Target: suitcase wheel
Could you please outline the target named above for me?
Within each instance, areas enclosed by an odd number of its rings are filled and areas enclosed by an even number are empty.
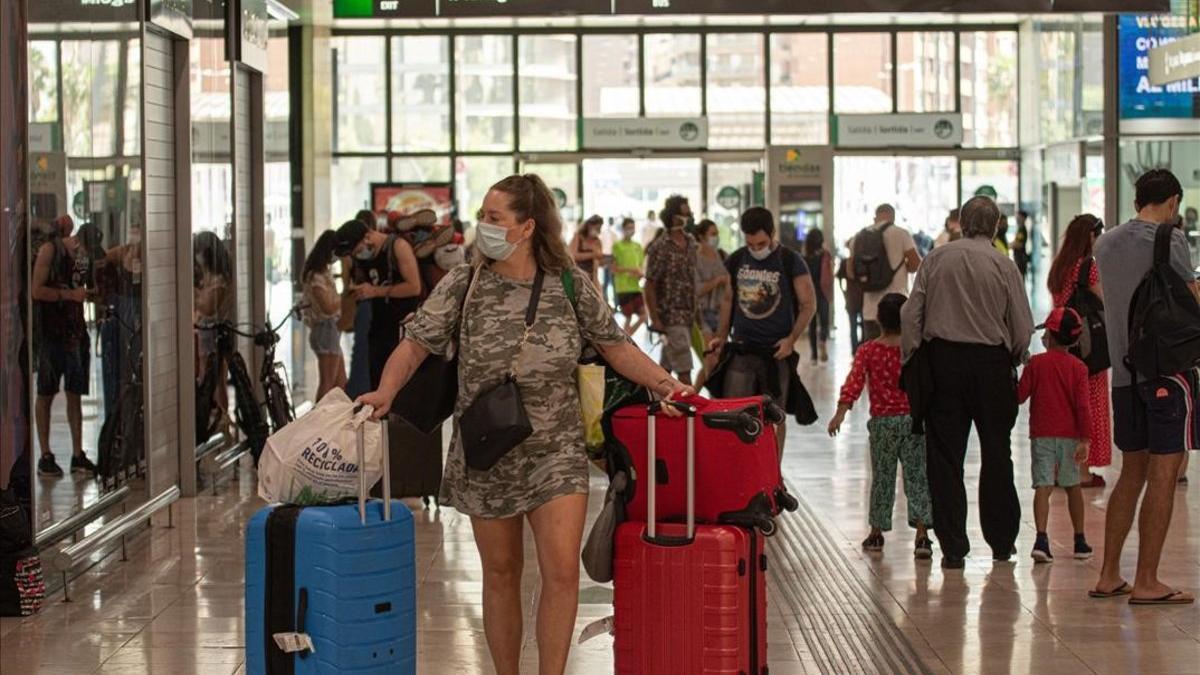
[[[772,537],[776,532],[776,524],[773,518],[762,518],[757,523],[757,527],[764,537]]]
[[[799,505],[798,499],[789,493],[782,487],[776,490],[775,497],[776,504],[781,510],[785,510],[789,512],[793,512],[797,510]]]
[[[764,416],[769,423],[777,425],[786,421],[786,412],[775,402],[767,399],[764,409]]]

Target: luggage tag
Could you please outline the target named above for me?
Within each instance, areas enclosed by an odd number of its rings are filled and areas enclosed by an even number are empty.
[[[306,633],[290,632],[273,633],[273,637],[278,647],[286,654],[308,651],[315,653],[315,647],[310,636]]]
[[[612,635],[615,633],[614,616],[608,616],[591,623],[584,627],[580,634],[577,644],[582,644],[591,639],[604,634]]]

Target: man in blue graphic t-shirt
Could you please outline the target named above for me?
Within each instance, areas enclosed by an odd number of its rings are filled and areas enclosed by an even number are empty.
[[[742,214],[740,228],[745,236],[746,245],[729,256],[726,263],[733,284],[723,300],[718,332],[707,348],[712,355],[720,350],[731,334],[736,347],[723,370],[722,395],[726,397],[769,395],[784,408],[788,407],[787,395],[792,373],[790,367],[795,344],[807,328],[816,308],[814,285],[802,256],[775,240],[775,227],[771,212],[761,207],[752,207]],[[779,439],[782,447],[783,425],[779,426]]]

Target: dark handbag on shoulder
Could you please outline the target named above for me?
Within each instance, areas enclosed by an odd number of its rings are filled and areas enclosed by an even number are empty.
[[[524,406],[515,373],[517,364],[535,320],[544,280],[544,274],[540,269],[535,277],[525,318],[524,331],[520,342],[515,350],[511,368],[502,382],[480,393],[459,418],[459,429],[467,467],[479,471],[488,471],[506,454],[529,437],[533,430]]]
[[[1065,305],[1075,310],[1082,319],[1083,327],[1079,342],[1068,350],[1086,364],[1090,375],[1095,375],[1111,367],[1105,320],[1104,302],[1089,289],[1090,272],[1095,260],[1088,257],[1081,266],[1075,289]]]
[[[473,289],[478,273],[477,269],[473,269],[466,290],[460,303],[459,322],[455,335],[454,348],[444,356],[431,354],[420,364],[407,383],[397,394],[393,400],[391,412],[424,434],[430,434],[440,428],[444,421],[453,414],[458,392],[458,360],[457,351],[464,309]]]

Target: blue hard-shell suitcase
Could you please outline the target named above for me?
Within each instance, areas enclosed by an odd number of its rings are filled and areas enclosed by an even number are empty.
[[[337,673],[404,675],[416,673],[414,528],[411,513],[400,501],[391,501],[386,428],[382,429],[384,500],[366,500],[367,487],[361,471],[359,505],[316,506],[270,505],[257,512],[248,523],[246,539],[245,608],[246,668],[250,675],[332,674]],[[301,633],[310,636],[315,650],[285,653],[273,639],[277,633]],[[362,467],[362,434],[359,430],[359,458]]]

